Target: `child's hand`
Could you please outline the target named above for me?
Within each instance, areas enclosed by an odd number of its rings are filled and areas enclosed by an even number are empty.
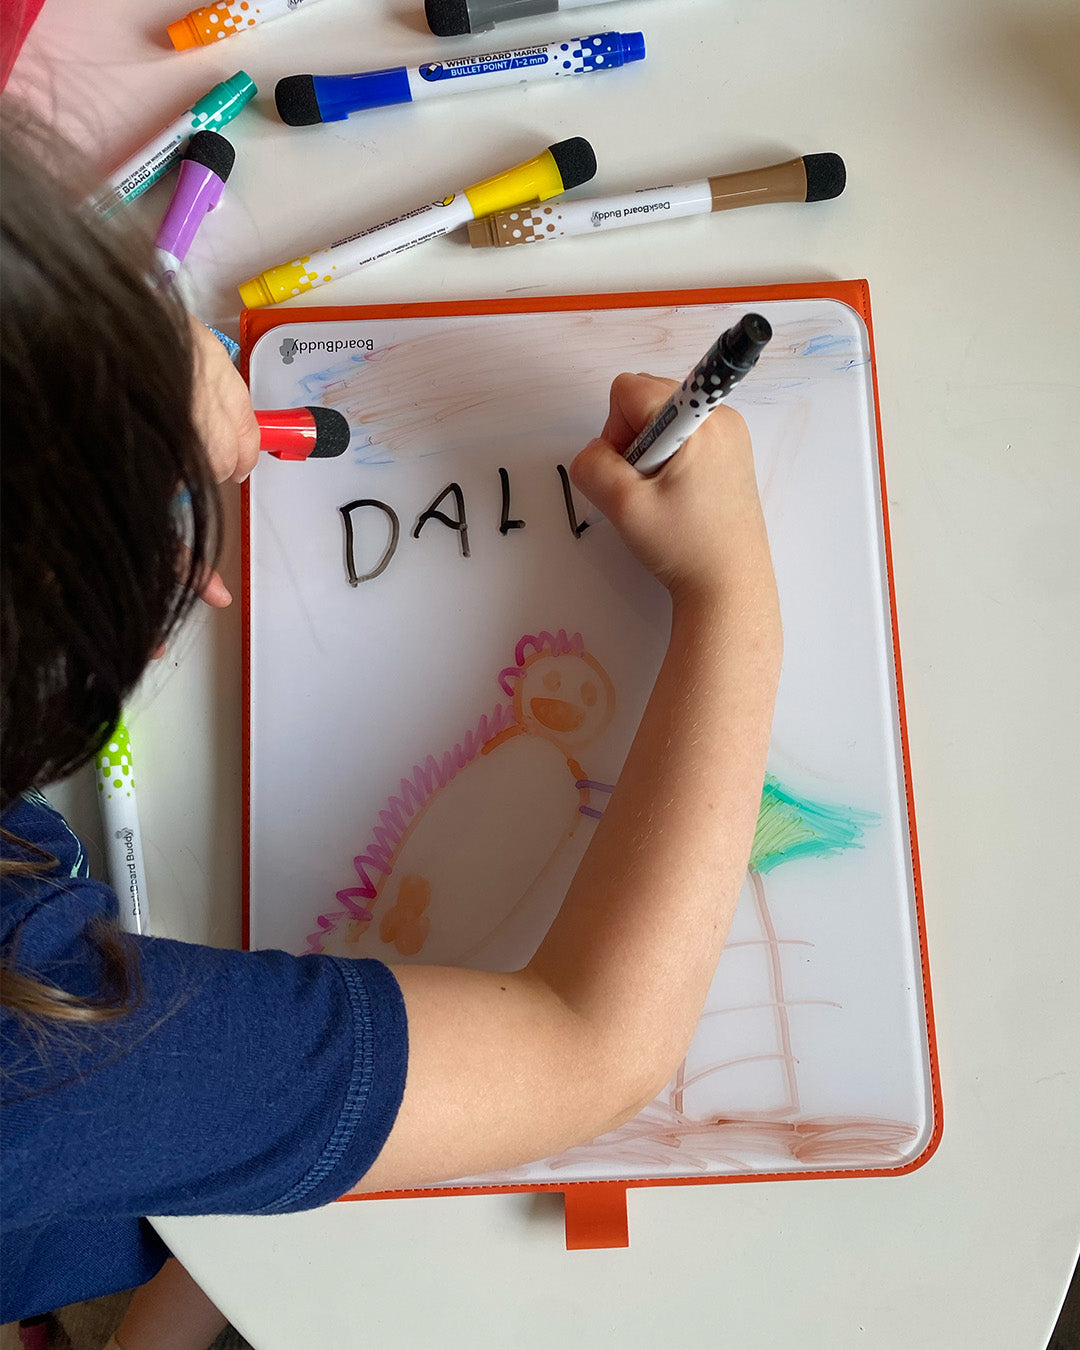
[[[205,325],[193,319],[192,326],[195,353],[194,400],[194,420],[217,482],[242,482],[257,464],[260,446],[260,434],[247,387],[221,343]]]
[[[575,460],[570,470],[573,483],[608,517],[632,552],[671,592],[674,600],[695,598],[713,603],[735,586],[757,578],[772,586],[771,563],[756,482],[749,434],[741,416],[730,407],[719,406],[657,474],[648,478],[626,463],[623,453],[677,386],[675,381],[648,375],[621,374],[612,384],[609,416],[601,437],[589,443]]]
[[[205,448],[215,480],[219,483],[228,481],[243,482],[258,462],[260,435],[247,387],[217,337],[202,322],[192,319],[195,362],[193,415],[197,431]],[[232,598],[219,573],[211,570],[198,587],[201,598],[212,607],[227,607]]]

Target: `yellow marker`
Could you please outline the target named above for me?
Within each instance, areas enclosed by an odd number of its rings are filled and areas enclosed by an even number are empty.
[[[239,292],[244,305],[250,309],[286,300],[379,260],[441,236],[480,217],[530,202],[541,202],[592,179],[596,171],[596,158],[589,143],[579,136],[555,144],[531,160],[456,193],[409,212],[389,222],[364,230],[314,253],[267,270],[240,285]]]

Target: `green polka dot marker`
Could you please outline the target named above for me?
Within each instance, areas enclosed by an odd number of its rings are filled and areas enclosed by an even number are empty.
[[[110,881],[118,896],[120,924],[127,931],[139,933],[146,931],[145,875],[137,811],[132,753],[129,732],[121,720],[95,759],[95,772]]]

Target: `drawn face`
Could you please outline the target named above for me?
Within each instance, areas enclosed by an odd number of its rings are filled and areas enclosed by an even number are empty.
[[[515,692],[515,710],[518,720],[529,733],[551,741],[569,753],[591,742],[606,729],[614,712],[615,692],[609,676],[593,657],[568,654],[556,656],[538,654],[529,660]]]

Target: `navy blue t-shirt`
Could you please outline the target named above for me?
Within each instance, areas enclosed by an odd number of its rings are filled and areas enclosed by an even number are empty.
[[[141,991],[134,1012],[106,1023],[27,1025],[4,1010],[2,1020],[2,1206],[0,1322],[141,1284],[156,1272],[168,1254],[144,1215],[273,1214],[318,1207],[349,1190],[371,1166],[391,1130],[403,1093],[408,1056],[404,1003],[393,973],[378,961],[213,949],[159,938],[130,938]],[[2,888],[2,938],[6,965],[89,999],[101,995],[102,957],[88,926],[97,916],[114,920],[119,906],[112,890],[89,877],[83,849],[62,818],[37,794],[28,794],[3,813],[2,828],[59,860],[44,877],[5,877]],[[4,841],[4,855],[32,859],[40,856]]]

